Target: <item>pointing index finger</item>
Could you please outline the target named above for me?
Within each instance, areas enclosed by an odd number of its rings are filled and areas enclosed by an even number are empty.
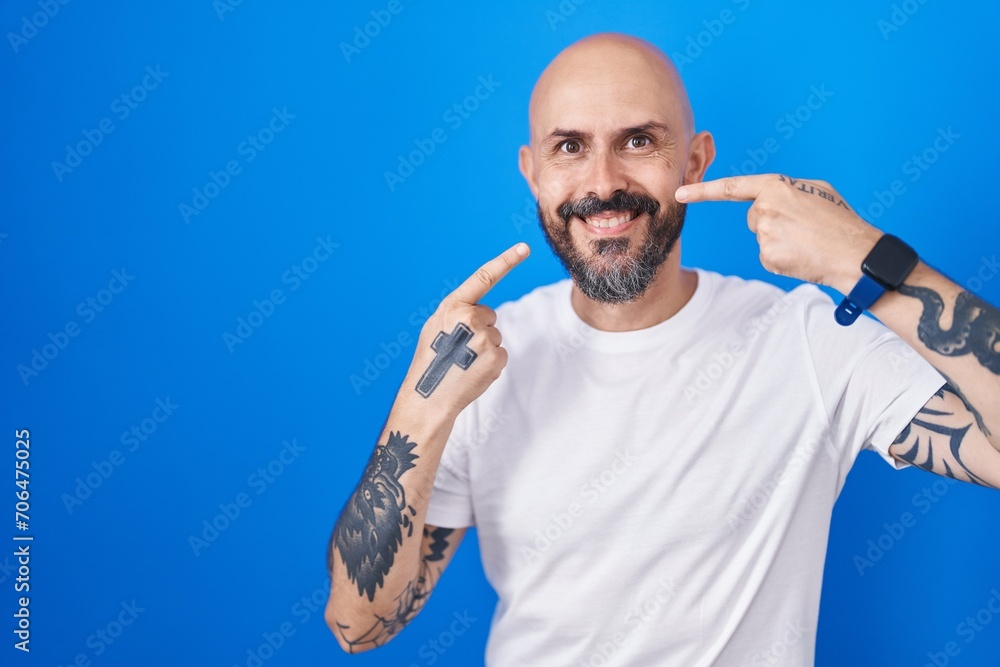
[[[515,245],[505,251],[497,257],[489,261],[476,271],[451,293],[451,298],[460,302],[472,305],[477,303],[513,268],[527,257],[530,251],[528,245],[522,242]]]
[[[753,200],[759,195],[767,181],[769,175],[759,175],[734,176],[697,183],[687,184],[679,188],[675,194],[676,201],[685,203],[707,201],[748,201]]]

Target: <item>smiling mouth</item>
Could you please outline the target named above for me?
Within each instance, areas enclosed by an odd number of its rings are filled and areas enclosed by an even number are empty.
[[[580,218],[585,224],[593,228],[606,229],[612,229],[628,223],[634,220],[640,215],[641,211],[636,210],[630,211],[609,211],[584,218]]]

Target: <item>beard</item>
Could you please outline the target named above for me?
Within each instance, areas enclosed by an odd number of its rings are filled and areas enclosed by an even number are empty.
[[[617,191],[607,201],[593,196],[567,202],[558,208],[558,220],[550,218],[538,204],[539,222],[548,244],[559,259],[583,294],[596,301],[607,304],[620,304],[633,301],[645,293],[659,269],[673,249],[682,231],[686,209],[684,204],[674,202],[661,211],[659,202],[645,194]],[[632,240],[624,236],[592,239],[589,243],[590,255],[576,246],[571,234],[571,224],[574,216],[583,218],[607,211],[648,215],[646,234],[633,245]]]

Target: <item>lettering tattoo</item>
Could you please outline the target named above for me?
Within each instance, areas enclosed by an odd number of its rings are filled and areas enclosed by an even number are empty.
[[[420,568],[416,581],[409,583],[406,588],[396,599],[396,610],[390,617],[375,616],[376,622],[360,635],[352,639],[348,635],[351,629],[348,625],[337,623],[338,630],[348,647],[350,653],[371,649],[385,644],[403,629],[422,609],[443,571],[443,567],[433,565],[444,558],[444,553],[448,546],[447,538],[453,533],[454,529],[435,527],[432,531],[425,526],[423,532],[424,538],[430,538],[429,553],[424,554],[421,559]]]
[[[783,175],[779,175],[780,180],[786,183],[790,186],[804,193],[818,196],[838,206],[851,210],[843,199],[821,189],[811,184],[804,182],[800,179],[794,179]]]
[[[1000,375],[1000,311],[969,292],[963,291],[957,296],[952,316],[952,327],[946,330],[941,327],[940,318],[945,308],[944,301],[940,295],[932,289],[904,284],[898,288],[899,293],[920,300],[924,309],[918,325],[918,337],[929,349],[946,356],[961,356],[972,353],[982,365],[993,373]]]
[[[429,397],[439,384],[453,364],[466,371],[475,360],[478,354],[466,345],[475,333],[466,324],[458,322],[450,334],[440,330],[431,345],[432,349],[437,353],[435,358],[422,375],[416,386],[416,391],[425,398]]]
[[[382,586],[384,578],[393,564],[394,556],[402,542],[404,529],[410,537],[414,526],[411,517],[416,515],[415,509],[407,504],[404,487],[399,482],[400,475],[416,465],[412,462],[419,457],[411,452],[417,444],[398,432],[390,432],[387,443],[377,445],[355,492],[345,505],[332,534],[327,556],[328,566],[332,573],[334,543],[339,550],[350,579],[357,584],[359,595],[366,595],[371,602],[374,598],[376,587]]]
[[[954,412],[936,408],[930,400],[896,439],[892,445],[912,443],[909,449],[899,454],[893,454],[899,459],[928,471],[983,486],[991,486],[971,470],[962,459],[961,450],[965,437],[977,418],[975,411],[950,383],[944,385],[934,396],[943,400],[949,395],[957,396],[966,409],[966,414],[958,414]],[[942,467],[936,469],[935,453]],[[957,465],[953,470],[948,460]]]

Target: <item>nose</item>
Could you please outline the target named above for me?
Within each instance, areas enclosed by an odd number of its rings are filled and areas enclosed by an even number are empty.
[[[614,151],[595,152],[589,160],[589,168],[584,185],[590,193],[603,200],[609,199],[614,192],[627,190],[629,184],[623,166]]]

